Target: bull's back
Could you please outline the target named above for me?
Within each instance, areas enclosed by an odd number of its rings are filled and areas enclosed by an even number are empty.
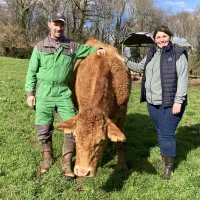
[[[114,109],[116,111],[121,106],[127,104],[130,92],[131,84],[130,80],[130,76],[127,72],[123,63],[116,58],[110,54],[103,56],[98,56],[95,54],[91,54],[86,58],[79,63],[76,70],[76,79],[75,90],[78,103],[80,111],[86,107],[93,106],[97,106],[101,108],[106,113],[111,116]]]

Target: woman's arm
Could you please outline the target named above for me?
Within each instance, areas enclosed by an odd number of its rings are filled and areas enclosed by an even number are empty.
[[[177,84],[177,91],[175,97],[174,102],[181,103],[185,100],[185,97],[187,93],[188,85],[188,62],[185,55],[181,55],[179,59],[177,60],[176,65],[177,75],[178,79]]]
[[[117,58],[126,64],[129,69],[136,72],[141,73],[142,73],[144,69],[144,65],[146,61],[146,56],[141,62],[137,63],[136,63],[132,61],[128,61],[128,58],[122,56],[118,54],[116,54]]]
[[[179,59],[177,60],[176,65],[177,75],[178,79],[177,84],[177,91],[175,96],[174,103],[172,111],[173,114],[177,114],[180,113],[182,104],[185,99],[186,95],[187,95],[188,83],[188,62],[185,55],[181,55]]]

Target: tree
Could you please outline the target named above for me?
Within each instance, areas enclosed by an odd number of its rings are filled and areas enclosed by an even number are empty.
[[[5,8],[8,18],[10,23],[13,24],[17,25],[23,29],[25,29],[24,30],[29,28],[31,19],[32,19],[32,14],[36,4],[38,0],[3,0],[5,1],[7,5]]]
[[[130,0],[129,9],[130,20],[129,23],[129,28],[131,31],[132,32],[151,32],[159,25],[163,24],[163,20],[164,16],[162,9],[156,7],[155,5],[155,1],[153,0]]]

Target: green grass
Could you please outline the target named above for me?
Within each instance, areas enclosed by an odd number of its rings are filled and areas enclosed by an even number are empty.
[[[189,102],[184,117],[179,125],[176,133],[177,141],[177,148],[176,169],[171,180],[167,181],[161,180],[160,176],[162,172],[159,148],[158,147],[156,134],[148,115],[145,103],[139,104],[140,89],[138,84],[133,83],[132,92],[129,104],[126,122],[125,126],[127,139],[126,148],[126,158],[130,170],[122,174],[115,169],[116,155],[110,142],[99,164],[98,172],[94,178],[80,178],[75,181],[70,182],[65,180],[60,169],[61,159],[60,161],[63,138],[63,134],[57,131],[53,134],[55,163],[48,173],[42,179],[38,176],[39,164],[42,159],[40,151],[40,146],[36,138],[36,133],[34,125],[34,111],[28,108],[26,104],[26,96],[24,90],[25,77],[27,70],[28,60],[24,60],[0,57],[0,114],[1,118],[0,123],[0,199],[4,199],[8,200],[12,199],[27,200],[37,199],[46,200],[66,199],[75,200],[95,200],[99,199],[124,200],[134,200],[139,199],[146,200],[164,200],[173,199],[187,200],[200,199],[200,114],[200,97],[199,88],[189,88]]]

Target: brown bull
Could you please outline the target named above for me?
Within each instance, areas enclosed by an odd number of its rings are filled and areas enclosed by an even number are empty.
[[[127,71],[123,63],[114,56],[117,52],[113,46],[100,43],[98,40],[90,39],[86,44],[91,46],[102,47],[106,50],[106,55],[102,56],[97,56],[95,53],[90,55],[83,60],[77,62],[74,70],[75,74],[75,93],[79,110],[79,114],[73,118],[56,124],[56,128],[67,133],[72,132],[76,139],[76,161],[74,169],[74,173],[78,176],[94,176],[98,162],[105,148],[107,139],[109,139],[114,142],[114,146],[118,154],[117,166],[122,170],[128,169],[127,168],[124,156],[123,142],[127,139],[126,138],[123,133],[128,100],[129,98],[131,87],[131,82],[130,75]]]

